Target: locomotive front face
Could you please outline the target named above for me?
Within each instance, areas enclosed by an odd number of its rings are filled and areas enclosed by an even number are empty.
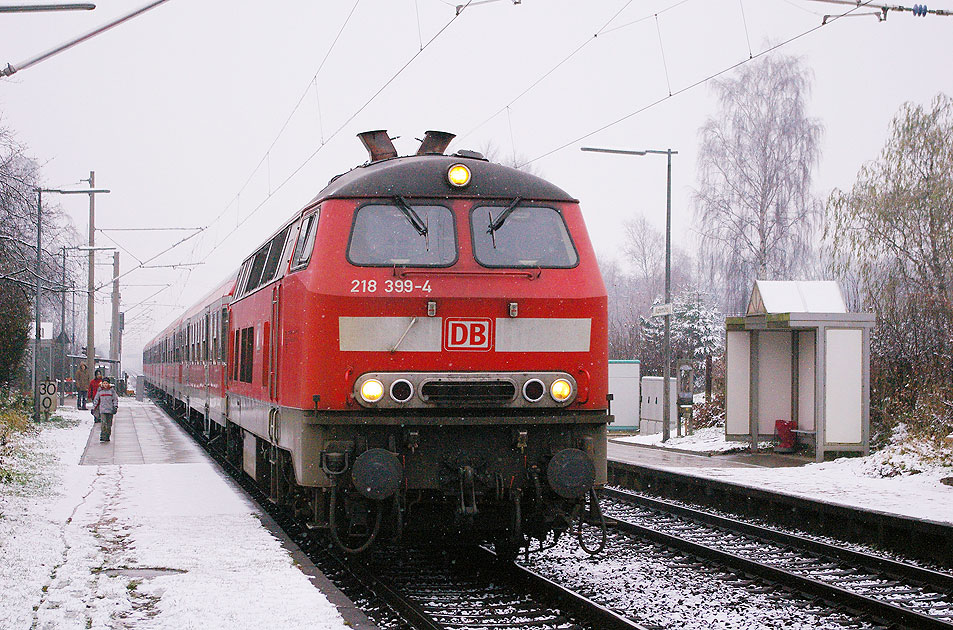
[[[539,536],[561,526],[559,519],[605,479],[605,442],[607,395],[606,295],[577,202],[542,180],[480,160],[454,160],[440,155],[397,159],[373,166],[378,182],[341,182],[341,193],[321,201],[311,265],[284,279],[284,307],[283,371],[297,363],[304,369],[293,379],[279,380],[283,400],[308,411],[309,435],[297,447],[307,455],[295,463],[299,483],[351,493],[352,502],[396,500],[407,514],[406,527],[442,525],[453,531],[472,530],[483,536],[506,532]]]

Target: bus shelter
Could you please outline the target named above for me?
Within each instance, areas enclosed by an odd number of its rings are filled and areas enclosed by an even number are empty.
[[[753,288],[745,317],[727,317],[726,364],[726,437],[730,440],[748,440],[754,451],[761,440],[774,438],[777,420],[793,421],[799,441],[815,444],[816,461],[823,461],[826,451],[869,453],[869,384],[870,332],[876,320],[872,313],[849,313],[836,281],[757,281]]]

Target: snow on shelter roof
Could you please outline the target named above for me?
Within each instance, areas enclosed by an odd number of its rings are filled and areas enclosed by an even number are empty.
[[[847,309],[839,287],[835,281],[768,281],[758,280],[753,287],[746,314],[751,315],[789,313],[847,313]]]

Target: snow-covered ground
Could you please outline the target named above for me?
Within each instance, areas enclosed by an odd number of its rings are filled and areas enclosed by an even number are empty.
[[[923,441],[911,440],[899,440],[883,450],[866,457],[850,457],[822,463],[813,463],[797,468],[756,469],[752,468],[711,468],[701,473],[726,481],[857,507],[864,509],[901,515],[919,519],[953,524],[953,487],[941,483],[941,479],[953,476],[953,448],[948,447],[945,452]]]
[[[614,442],[631,443],[654,447],[685,451],[696,452],[702,454],[726,453],[745,450],[749,447],[749,442],[731,441],[726,440],[724,428],[714,427],[710,427],[697,430],[694,434],[680,437],[671,437],[667,442],[662,443],[662,433],[613,438]]]
[[[210,463],[101,466],[78,465],[91,428],[91,416],[66,407],[60,413],[67,421],[48,425],[33,442],[30,455],[18,463],[22,479],[0,486],[0,626],[3,630],[97,628],[194,628],[232,630],[247,628],[300,628],[336,630],[347,627],[336,609],[294,565],[290,555],[260,523],[255,507],[242,497]],[[127,406],[143,403],[124,401]]]
[[[798,467],[772,468],[720,465],[718,455],[712,456],[706,466],[681,467],[676,463],[659,466],[689,474],[717,479],[742,485],[876,511],[953,524],[953,487],[941,483],[941,479],[953,476],[953,444],[941,445],[909,436],[902,426],[894,433],[891,443],[884,449],[865,457],[847,457],[824,463],[811,463]],[[674,448],[707,452],[731,452],[729,446],[737,443],[724,441],[723,428],[701,429],[694,436],[670,439],[665,445]],[[657,445],[656,436],[637,436],[613,440],[648,445]]]

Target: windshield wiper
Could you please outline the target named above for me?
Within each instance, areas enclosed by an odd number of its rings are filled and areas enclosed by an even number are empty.
[[[488,227],[487,233],[495,236],[495,232],[500,229],[508,217],[521,201],[521,197],[516,197],[498,216],[495,220],[492,221]]]
[[[419,235],[424,236],[428,234],[428,227],[421,218],[411,206],[403,197],[398,195],[394,197],[395,204],[401,211],[417,232]]]

